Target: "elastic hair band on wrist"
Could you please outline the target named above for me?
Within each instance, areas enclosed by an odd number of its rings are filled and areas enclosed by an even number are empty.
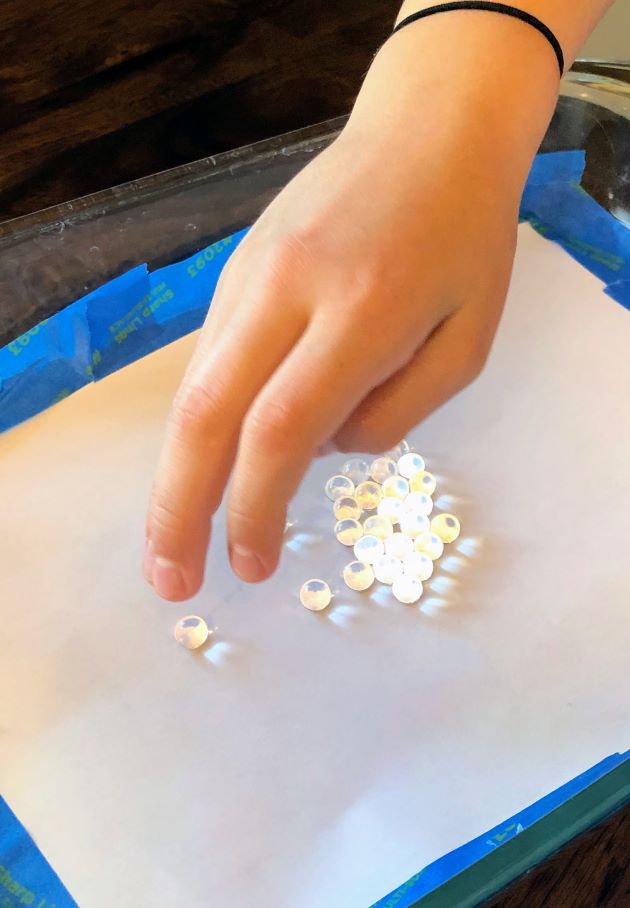
[[[533,27],[547,39],[555,54],[561,77],[564,72],[564,55],[560,43],[551,29],[535,16],[525,11],[506,4],[495,2],[484,2],[484,0],[458,0],[458,2],[450,2],[442,3],[425,8],[410,15],[397,24],[392,33],[394,34],[412,23],[435,14],[463,9],[468,10],[479,10],[499,13],[519,20]]]

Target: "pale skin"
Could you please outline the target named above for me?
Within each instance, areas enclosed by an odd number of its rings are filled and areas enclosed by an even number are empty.
[[[267,208],[224,269],[193,357],[174,402],[150,500],[144,573],[159,595],[174,602],[194,596],[202,584],[212,520],[232,474],[228,502],[228,548],[233,570],[246,582],[269,578],[278,565],[287,507],[312,459],[324,450],[378,452],[395,444],[413,427],[477,376],[485,361],[503,308],[514,255],[519,200],[527,174],[556,102],[559,76],[556,58],[546,40],[528,25],[495,13],[462,10],[433,16],[401,30],[382,47],[368,72],[349,121],[339,138],[295,178]],[[520,0],[519,7],[538,16],[557,34],[568,64],[609,4],[608,0]],[[404,2],[399,20],[431,3]]]

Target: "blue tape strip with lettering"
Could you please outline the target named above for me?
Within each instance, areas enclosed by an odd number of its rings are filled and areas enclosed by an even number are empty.
[[[74,303],[0,350],[0,432],[17,424],[84,386],[201,326],[222,267],[247,231],[243,229],[182,261],[150,273],[146,265],[136,267]],[[630,231],[580,189],[579,181],[584,167],[584,153],[578,150],[537,155],[521,202],[521,218],[530,222],[541,234],[559,243],[574,257],[606,283],[606,293],[630,309]]]
[[[34,908],[79,908],[45,859],[25,829],[12,812],[4,800],[0,796],[0,908],[20,908],[25,905]]]
[[[74,303],[0,350],[0,431],[10,428],[84,386],[201,326],[222,267],[247,231],[243,229],[182,261],[150,273],[145,264],[135,268]],[[575,258],[605,282],[605,292],[630,309],[630,230],[591,199],[579,186],[585,159],[582,150],[537,155],[522,200],[520,215],[544,236],[559,243]]]
[[[630,752],[610,756],[576,778],[488,832],[447,854],[429,865],[371,907],[378,908],[408,908],[423,896],[434,890],[490,853],[584,790],[621,764],[630,760]]]
[[[152,272],[144,265],[138,266],[77,301],[0,349],[0,431],[8,429],[69,395],[91,381],[97,380],[199,327],[203,321],[223,266],[247,231],[242,230],[213,244],[187,259]]]

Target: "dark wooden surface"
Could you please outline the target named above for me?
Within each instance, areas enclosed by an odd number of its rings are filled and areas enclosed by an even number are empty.
[[[344,113],[349,108],[374,50],[386,35],[396,10],[395,0],[338,0],[334,4],[289,0],[77,0],[1,0],[0,11],[0,221],[208,155]],[[496,908],[630,908],[630,806],[561,851],[489,904]]]
[[[485,904],[483,908],[605,908],[628,908],[630,904],[630,807],[626,807],[574,841],[495,898]]]
[[[389,0],[373,0],[358,5],[354,0],[338,0],[333,4],[287,0],[75,0],[1,0],[0,19],[0,219],[4,219],[346,112],[351,104],[372,53],[390,28],[396,6]]]

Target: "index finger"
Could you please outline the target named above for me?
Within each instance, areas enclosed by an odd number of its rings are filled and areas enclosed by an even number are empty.
[[[297,315],[267,299],[247,307],[240,306],[211,344],[206,345],[203,335],[200,342],[201,352],[194,357],[174,402],[152,492],[147,523],[147,543],[145,559],[145,575],[164,599],[177,600],[188,598],[198,590],[202,582],[212,514],[219,506],[235,454],[241,423],[256,394],[299,336],[304,327]]]

